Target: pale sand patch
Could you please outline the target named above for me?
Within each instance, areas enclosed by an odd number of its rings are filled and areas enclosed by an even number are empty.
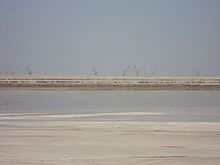
[[[94,117],[111,116],[125,116],[142,115],[165,115],[165,113],[153,112],[121,112],[117,113],[101,113],[83,114],[52,114],[34,113],[8,113],[0,114],[0,119],[17,119],[15,120],[22,119],[57,119],[64,119],[75,118],[90,117]]]
[[[122,116],[127,115],[125,116],[140,115],[164,115],[165,113],[148,112],[147,112],[123,112],[119,113],[102,113],[86,114],[75,114],[59,115],[44,115],[44,117],[53,118],[59,118],[63,119],[68,118],[73,118],[88,117],[94,117],[109,116]]]
[[[8,121],[0,120],[0,164],[4,165],[23,164],[68,165],[72,164],[83,165],[130,165],[137,164],[142,165],[149,164],[153,165],[164,164],[179,164],[205,164],[220,165],[220,123],[192,123],[164,122],[76,122],[63,120],[59,121],[46,120],[42,121],[26,120],[12,120]]]

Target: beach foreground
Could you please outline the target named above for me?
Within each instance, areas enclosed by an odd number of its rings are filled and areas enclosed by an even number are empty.
[[[160,164],[178,165],[183,164],[192,165],[199,164],[207,164],[218,165],[220,162],[220,123],[196,122],[107,122],[83,122],[67,121],[62,119],[56,120],[50,118],[41,120],[17,119],[4,119],[0,120],[0,164],[4,165],[33,164],[58,165],[63,164],[92,165],[111,165],[115,164],[126,165],[132,165],[136,164],[140,165],[149,164],[155,165]]]

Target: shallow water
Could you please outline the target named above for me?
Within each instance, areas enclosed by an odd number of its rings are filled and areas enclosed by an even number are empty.
[[[73,117],[67,118],[64,120],[89,121],[152,121],[159,122],[157,121],[174,122],[220,122],[220,91],[73,91],[75,90],[69,91],[45,91],[23,90],[0,90],[0,113],[8,113],[12,114],[16,113],[23,114],[33,113],[60,114],[89,114],[78,117]],[[146,114],[142,113],[138,114],[132,112],[146,112]],[[108,112],[108,116],[104,114]],[[120,116],[116,114],[120,112]]]

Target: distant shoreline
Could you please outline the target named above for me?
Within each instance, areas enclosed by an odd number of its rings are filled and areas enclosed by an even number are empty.
[[[0,76],[0,89],[19,89],[42,90],[76,90],[220,90],[220,77],[141,77],[137,76],[132,77],[124,76],[67,76],[46,76],[33,75],[29,76]]]

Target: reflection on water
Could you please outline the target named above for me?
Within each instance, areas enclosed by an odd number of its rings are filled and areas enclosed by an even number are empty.
[[[0,93],[0,113],[43,113],[52,114],[91,114],[78,118],[69,118],[65,120],[73,120],[80,121],[84,120],[89,121],[167,121],[181,121],[220,122],[220,91],[54,91],[8,90],[2,90]],[[90,115],[93,114],[102,114],[104,113],[110,113],[109,115]],[[138,112],[131,115],[126,115],[127,112]],[[122,113],[120,115],[111,115],[111,113]],[[164,115],[154,115],[154,113],[161,113]],[[139,112],[148,112],[148,115]],[[149,113],[153,113],[150,116]]]

